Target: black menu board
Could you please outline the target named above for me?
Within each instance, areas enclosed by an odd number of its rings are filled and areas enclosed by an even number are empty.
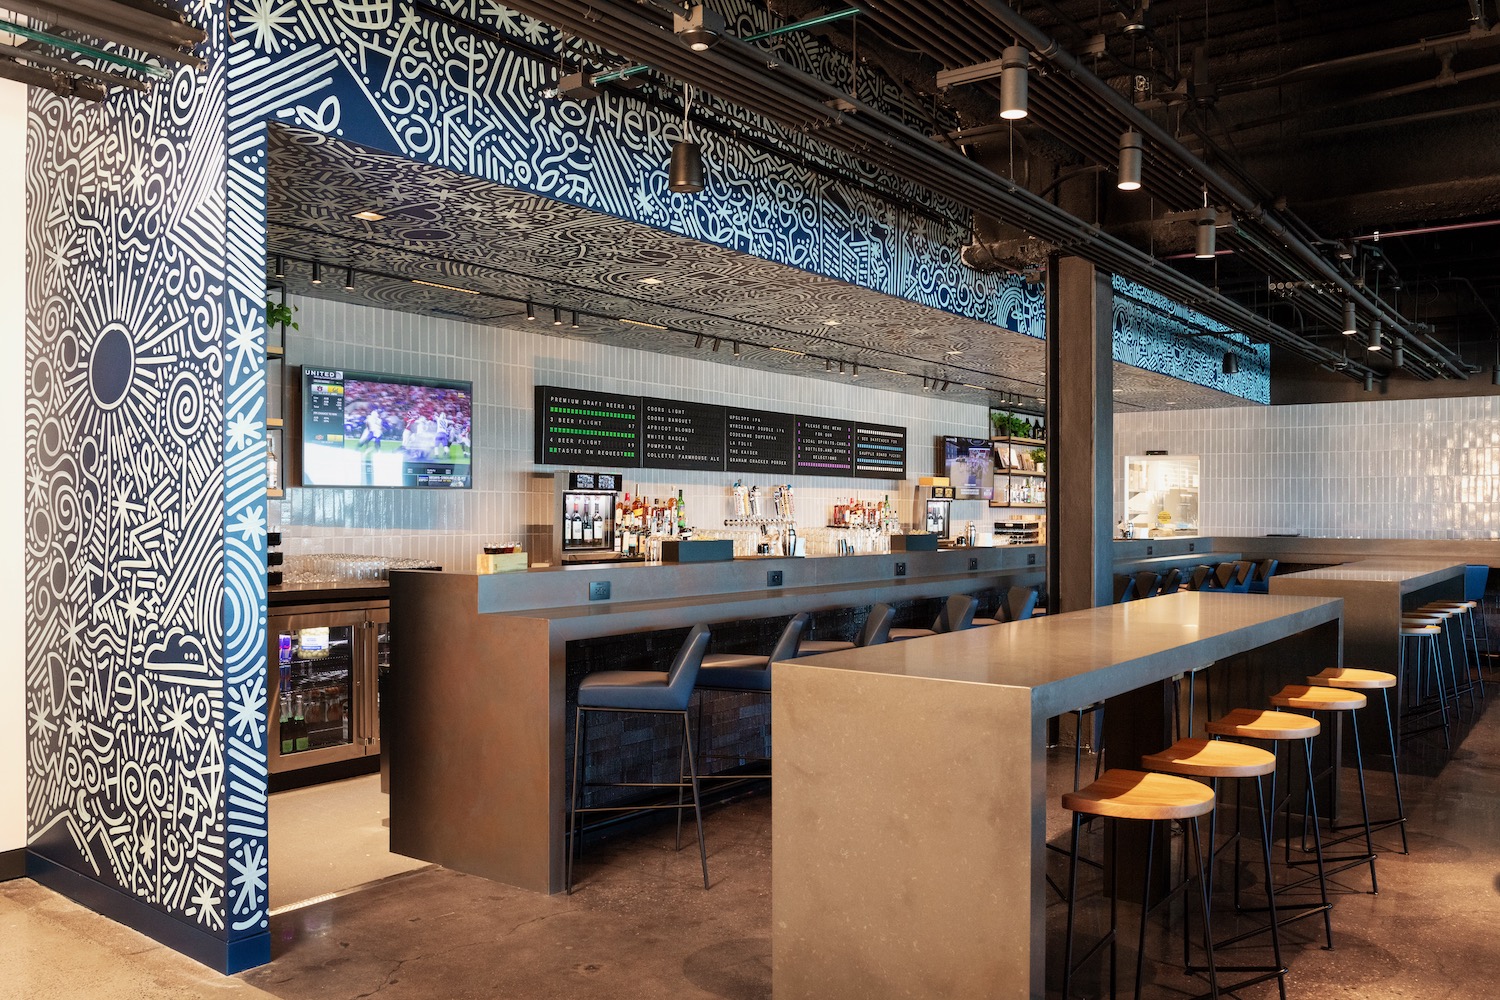
[[[855,425],[854,438],[854,451],[855,475],[869,478],[904,479],[906,475],[906,431],[904,427],[860,423]]]
[[[725,466],[725,408],[721,406],[646,397],[642,400],[642,463],[643,467],[695,470],[723,470]]]
[[[636,397],[543,386],[537,386],[535,403],[535,461],[539,464],[554,465],[639,467],[641,399]]]
[[[853,476],[854,440],[854,426],[851,422],[813,417],[797,416],[795,422],[796,445],[794,473],[804,475],[837,476]]]
[[[729,471],[786,475],[793,472],[794,444],[794,419],[792,415],[764,411],[727,408],[726,413],[726,467]]]

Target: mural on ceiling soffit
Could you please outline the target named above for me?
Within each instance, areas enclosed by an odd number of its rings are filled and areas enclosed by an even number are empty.
[[[1112,276],[1113,300],[1113,353],[1119,362],[1228,393],[1258,403],[1269,404],[1269,345],[1252,343],[1244,335],[1136,283],[1116,275]],[[1222,371],[1224,353],[1234,353],[1239,359],[1239,372],[1229,375]],[[1206,330],[1215,336],[1196,335]]]
[[[38,854],[227,942],[267,934],[264,347],[260,315],[260,255],[226,268],[226,216],[244,196],[226,188],[223,16],[193,4],[193,20],[208,31],[203,72],[183,68],[145,94],[123,92],[92,108],[32,87],[29,98],[27,186],[27,546],[27,779],[29,844]]]
[[[252,172],[265,166],[264,121],[295,125],[898,296],[1037,337],[1044,335],[1042,290],[1015,276],[976,273],[958,258],[967,233],[924,214],[899,208],[844,177],[891,183],[870,165],[812,145],[838,168],[826,176],[712,131],[698,132],[710,169],[709,192],[698,197],[673,194],[666,189],[666,160],[682,125],[673,113],[609,93],[592,102],[578,103],[548,95],[556,82],[557,62],[515,52],[390,0],[339,0],[335,3],[295,4],[279,0],[238,0],[233,4],[230,90],[231,146]],[[485,0],[436,0],[442,8],[529,46],[554,46],[553,29]],[[827,79],[847,78],[847,58],[800,34],[787,37],[777,55]],[[769,14],[740,0],[720,5],[743,34],[773,27]],[[933,203],[933,196],[909,184],[900,193],[907,203]],[[896,108],[900,95],[882,90],[873,100]],[[934,215],[963,218],[957,206],[944,204]],[[781,135],[781,127],[765,122],[766,134]]]

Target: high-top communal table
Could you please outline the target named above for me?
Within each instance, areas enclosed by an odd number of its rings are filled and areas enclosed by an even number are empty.
[[[773,790],[773,991],[777,1000],[900,997],[1040,998],[1045,996],[1046,722],[1052,716],[1108,698],[1112,706],[1146,706],[1136,747],[1110,746],[1111,767],[1135,767],[1141,750],[1164,747],[1161,690],[1174,674],[1205,663],[1243,656],[1238,672],[1255,675],[1263,688],[1340,663],[1341,599],[1181,592],[1174,595],[893,644],[782,662],[774,666],[773,726],[777,774]]]
[[[1399,660],[1399,628],[1402,611],[1437,599],[1463,599],[1465,564],[1447,560],[1394,559],[1383,558],[1362,560],[1302,572],[1272,576],[1270,583],[1271,594],[1340,597],[1345,599],[1345,650],[1349,666],[1396,673]]]

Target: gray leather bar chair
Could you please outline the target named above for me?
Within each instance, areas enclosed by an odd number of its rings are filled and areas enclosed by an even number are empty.
[[[968,595],[956,594],[950,596],[930,629],[914,628],[892,628],[889,633],[891,641],[904,640],[963,630],[971,628],[978,604],[977,599]]]
[[[798,656],[802,634],[809,620],[809,614],[799,613],[789,620],[769,655],[726,653],[715,653],[704,656],[697,684],[698,689],[767,692],[771,691],[771,677],[770,664]]]
[[[704,886],[709,887],[698,778],[687,709],[711,635],[707,626],[699,625],[692,629],[666,672],[629,670],[593,672],[580,683],[576,713],[572,787],[569,815],[570,832],[565,877],[566,892],[572,893],[574,861],[580,837],[579,818],[587,813],[649,809],[676,809],[679,817],[677,848],[681,848],[680,819],[682,811],[690,807],[695,814]],[[588,782],[586,726],[589,715],[600,712],[657,714],[680,717],[683,726],[678,782]],[[584,786],[599,786],[678,789],[678,802],[673,804],[580,805]],[[691,788],[692,803],[684,802],[684,792]],[[688,772],[684,781],[681,766],[685,765]]]
[[[894,619],[894,609],[884,603],[872,606],[863,626],[854,641],[830,640],[805,640],[801,642],[797,653],[799,657],[882,644],[888,641],[891,625]]]

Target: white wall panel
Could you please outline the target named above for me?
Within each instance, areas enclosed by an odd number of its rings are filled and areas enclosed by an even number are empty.
[[[25,646],[24,501],[24,407],[26,391],[25,336],[25,197],[26,87],[21,84],[0,79],[0,206],[0,348],[0,468],[10,472],[0,476],[0,561],[9,571],[0,575],[0,634],[7,636],[7,650],[0,660],[0,853],[26,846],[24,684]]]
[[[474,490],[436,493],[389,489],[293,489],[271,512],[283,531],[283,549],[289,557],[316,552],[351,552],[431,560],[450,568],[466,569],[483,544],[518,541],[539,552],[552,517],[551,467],[533,466],[533,387],[542,383],[631,395],[654,396],[906,426],[908,437],[908,482],[794,476],[787,479],[796,489],[798,521],[805,525],[823,524],[835,499],[899,499],[904,519],[910,521],[911,479],[934,473],[936,437],[946,434],[987,436],[988,409],[942,398],[861,388],[858,383],[799,377],[548,336],[523,329],[501,328],[360,306],[329,299],[294,298],[300,328],[288,337],[288,363],[472,380],[475,386],[474,439]],[[718,525],[729,513],[733,473],[625,469],[628,491],[663,497],[682,489],[693,521],[700,526]],[[956,508],[954,518],[986,523],[993,518],[985,505],[967,501]],[[783,480],[744,476],[765,488]]]
[[[1291,533],[1322,537],[1457,539],[1500,537],[1500,396],[1467,397],[1119,414],[1115,416],[1115,505],[1117,516],[1123,507],[1120,476],[1124,457],[1154,450],[1201,455],[1200,523],[1203,534],[1248,535]]]

